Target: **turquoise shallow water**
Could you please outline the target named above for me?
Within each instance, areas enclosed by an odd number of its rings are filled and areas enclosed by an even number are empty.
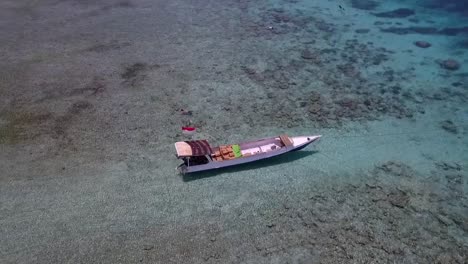
[[[214,139],[219,141],[240,140],[284,132],[298,135],[315,133],[324,135],[318,155],[327,155],[328,159],[318,162],[328,170],[367,169],[382,161],[397,160],[412,164],[421,170],[430,171],[436,159],[441,159],[461,164],[466,164],[466,106],[466,79],[463,66],[466,56],[462,45],[466,34],[463,24],[467,21],[462,12],[452,12],[456,4],[396,2],[353,1],[341,4],[332,1],[326,3],[273,1],[259,3],[243,2],[243,11],[224,28],[236,44],[231,50],[220,49],[236,69],[241,71],[226,83],[213,80],[194,83],[188,90],[190,100],[185,104],[204,114],[194,122],[204,123],[199,137],[222,134],[222,130],[235,130],[230,139]],[[222,109],[214,113],[205,113],[211,109]],[[201,101],[208,102],[209,108],[205,108],[206,104],[196,104]],[[187,101],[184,93],[178,101]],[[305,159],[304,165],[310,164],[311,160]],[[221,131],[215,130],[222,125]]]
[[[352,0],[334,1],[278,0],[199,1],[195,0],[156,1],[152,0],[104,1],[14,1],[0,2],[0,90],[0,238],[0,263],[355,263],[467,263],[468,244],[468,102],[468,15],[463,1],[408,1]],[[292,136],[322,134],[322,140],[298,152],[237,167],[184,176],[177,174],[174,142],[190,139],[181,133],[181,127],[191,124],[198,129],[191,139],[206,139],[213,145],[234,143],[286,133]]]

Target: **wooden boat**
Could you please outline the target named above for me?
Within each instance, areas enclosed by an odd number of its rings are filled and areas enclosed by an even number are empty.
[[[277,137],[266,138],[253,141],[236,144],[227,145],[223,145],[216,147],[211,147],[206,140],[181,141],[175,143],[176,153],[176,157],[184,161],[177,168],[182,174],[221,168],[246,163],[264,159],[280,155],[289,152],[299,150],[316,141],[322,136],[319,135],[290,137],[286,135],[281,135]]]

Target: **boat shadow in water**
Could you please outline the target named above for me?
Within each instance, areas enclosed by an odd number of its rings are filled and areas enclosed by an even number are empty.
[[[205,178],[213,177],[225,173],[231,173],[249,170],[253,170],[260,169],[281,164],[286,163],[290,163],[292,162],[313,154],[318,153],[318,151],[308,151],[302,150],[300,151],[295,151],[283,154],[283,155],[273,157],[266,159],[238,165],[206,171],[199,172],[195,172],[187,174],[182,175],[183,181],[188,182],[195,180],[199,180]],[[292,163],[291,166],[295,166]]]

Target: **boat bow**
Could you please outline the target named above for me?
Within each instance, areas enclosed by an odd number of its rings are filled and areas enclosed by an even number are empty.
[[[314,142],[321,138],[321,135],[314,135],[312,136],[303,136],[291,137],[291,139],[293,143],[293,147],[297,150],[301,149]]]

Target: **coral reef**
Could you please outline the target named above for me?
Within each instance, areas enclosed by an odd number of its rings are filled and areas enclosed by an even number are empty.
[[[462,39],[464,40],[460,40],[456,43],[456,47],[466,49],[468,49],[468,39]]]
[[[464,36],[445,38],[427,35],[460,35],[468,32],[462,24],[452,27],[424,9],[416,9],[418,16],[411,16],[409,11],[380,12],[379,6],[393,8],[403,3],[366,0],[333,1],[227,1],[96,1],[0,1],[2,28],[2,70],[0,74],[0,182],[0,233],[1,263],[96,263],[464,263],[467,259],[468,246],[466,145],[468,112],[468,74],[465,70]],[[325,140],[311,148],[243,167],[183,177],[174,174],[173,141],[188,140],[180,132],[180,125],[196,125],[195,139],[207,139],[214,145],[285,132],[292,134],[322,133]],[[431,49],[420,50],[415,40],[424,40],[433,45]],[[384,31],[390,27],[396,34],[421,34],[406,37],[379,32],[379,26]],[[435,58],[453,58],[457,63],[445,61],[449,68]]]
[[[364,44],[355,39],[346,41],[342,49],[330,48],[324,48],[320,49],[300,46],[294,49],[300,49],[299,56],[288,61],[281,59],[282,54],[276,57],[269,53],[268,68],[259,71],[253,67],[245,65],[242,68],[247,77],[256,84],[262,86],[269,91],[267,99],[259,110],[273,120],[279,119],[277,123],[288,127],[302,125],[305,120],[292,118],[292,116],[304,116],[303,109],[307,110],[308,117],[312,124],[323,126],[340,126],[345,120],[373,120],[385,115],[394,116],[398,118],[411,118],[416,111],[408,104],[412,101],[411,91],[403,91],[399,84],[395,72],[388,70],[384,72],[378,72],[379,77],[383,76],[386,80],[385,84],[370,82],[359,70],[370,66],[383,65],[392,52],[383,48],[376,48],[371,44]],[[309,87],[311,91],[305,94],[299,91],[309,86],[310,75],[314,76],[314,81],[322,83],[321,87]],[[288,100],[282,95],[281,90],[288,90],[287,95]],[[275,108],[276,114],[268,113]],[[303,20],[299,14],[296,19]],[[276,20],[273,16],[271,24]],[[320,25],[314,24],[320,30]],[[286,11],[281,11],[284,16]]]
[[[410,34],[436,35],[440,35],[455,36],[461,34],[467,34],[468,32],[468,27],[457,27],[445,28],[439,29],[435,27],[428,27],[412,26],[410,27],[397,27],[381,28],[379,29],[383,32],[392,33],[401,35]]]
[[[415,14],[415,11],[411,9],[405,8],[401,8],[393,10],[384,12],[376,13],[372,14],[377,17],[388,18],[405,18],[409,16],[411,16]]]
[[[270,202],[260,206],[255,206],[254,212],[250,211],[254,202],[245,202],[241,208],[236,208],[237,215],[230,219],[224,219],[222,228],[231,230],[242,229],[238,236],[226,235],[216,227],[193,223],[185,229],[179,229],[155,241],[154,259],[161,259],[169,255],[174,255],[180,249],[186,249],[191,261],[202,260],[220,262],[233,258],[237,262],[247,262],[255,256],[255,262],[261,263],[272,262],[279,259],[293,259],[300,263],[314,262],[321,263],[345,263],[356,260],[360,262],[371,262],[377,259],[398,263],[464,263],[467,257],[466,235],[468,231],[468,227],[464,211],[459,209],[467,204],[461,185],[467,178],[466,172],[461,168],[452,168],[452,165],[440,167],[443,161],[436,161],[433,172],[429,175],[423,175],[401,161],[389,161],[377,165],[367,172],[363,172],[359,181],[355,179],[348,181],[333,177],[329,184],[323,183],[311,183],[311,177],[306,176],[300,179],[303,184],[292,192],[280,189],[273,194],[258,194],[266,197]],[[164,242],[183,237],[197,232],[197,246],[187,242],[174,246]],[[226,243],[230,244],[242,240],[241,247],[229,250],[206,250],[206,245],[221,246]]]
[[[424,1],[425,6],[429,8],[440,9],[447,10],[445,11],[460,13],[465,16],[468,16],[468,9],[465,2],[457,0],[431,0],[429,1]]]

